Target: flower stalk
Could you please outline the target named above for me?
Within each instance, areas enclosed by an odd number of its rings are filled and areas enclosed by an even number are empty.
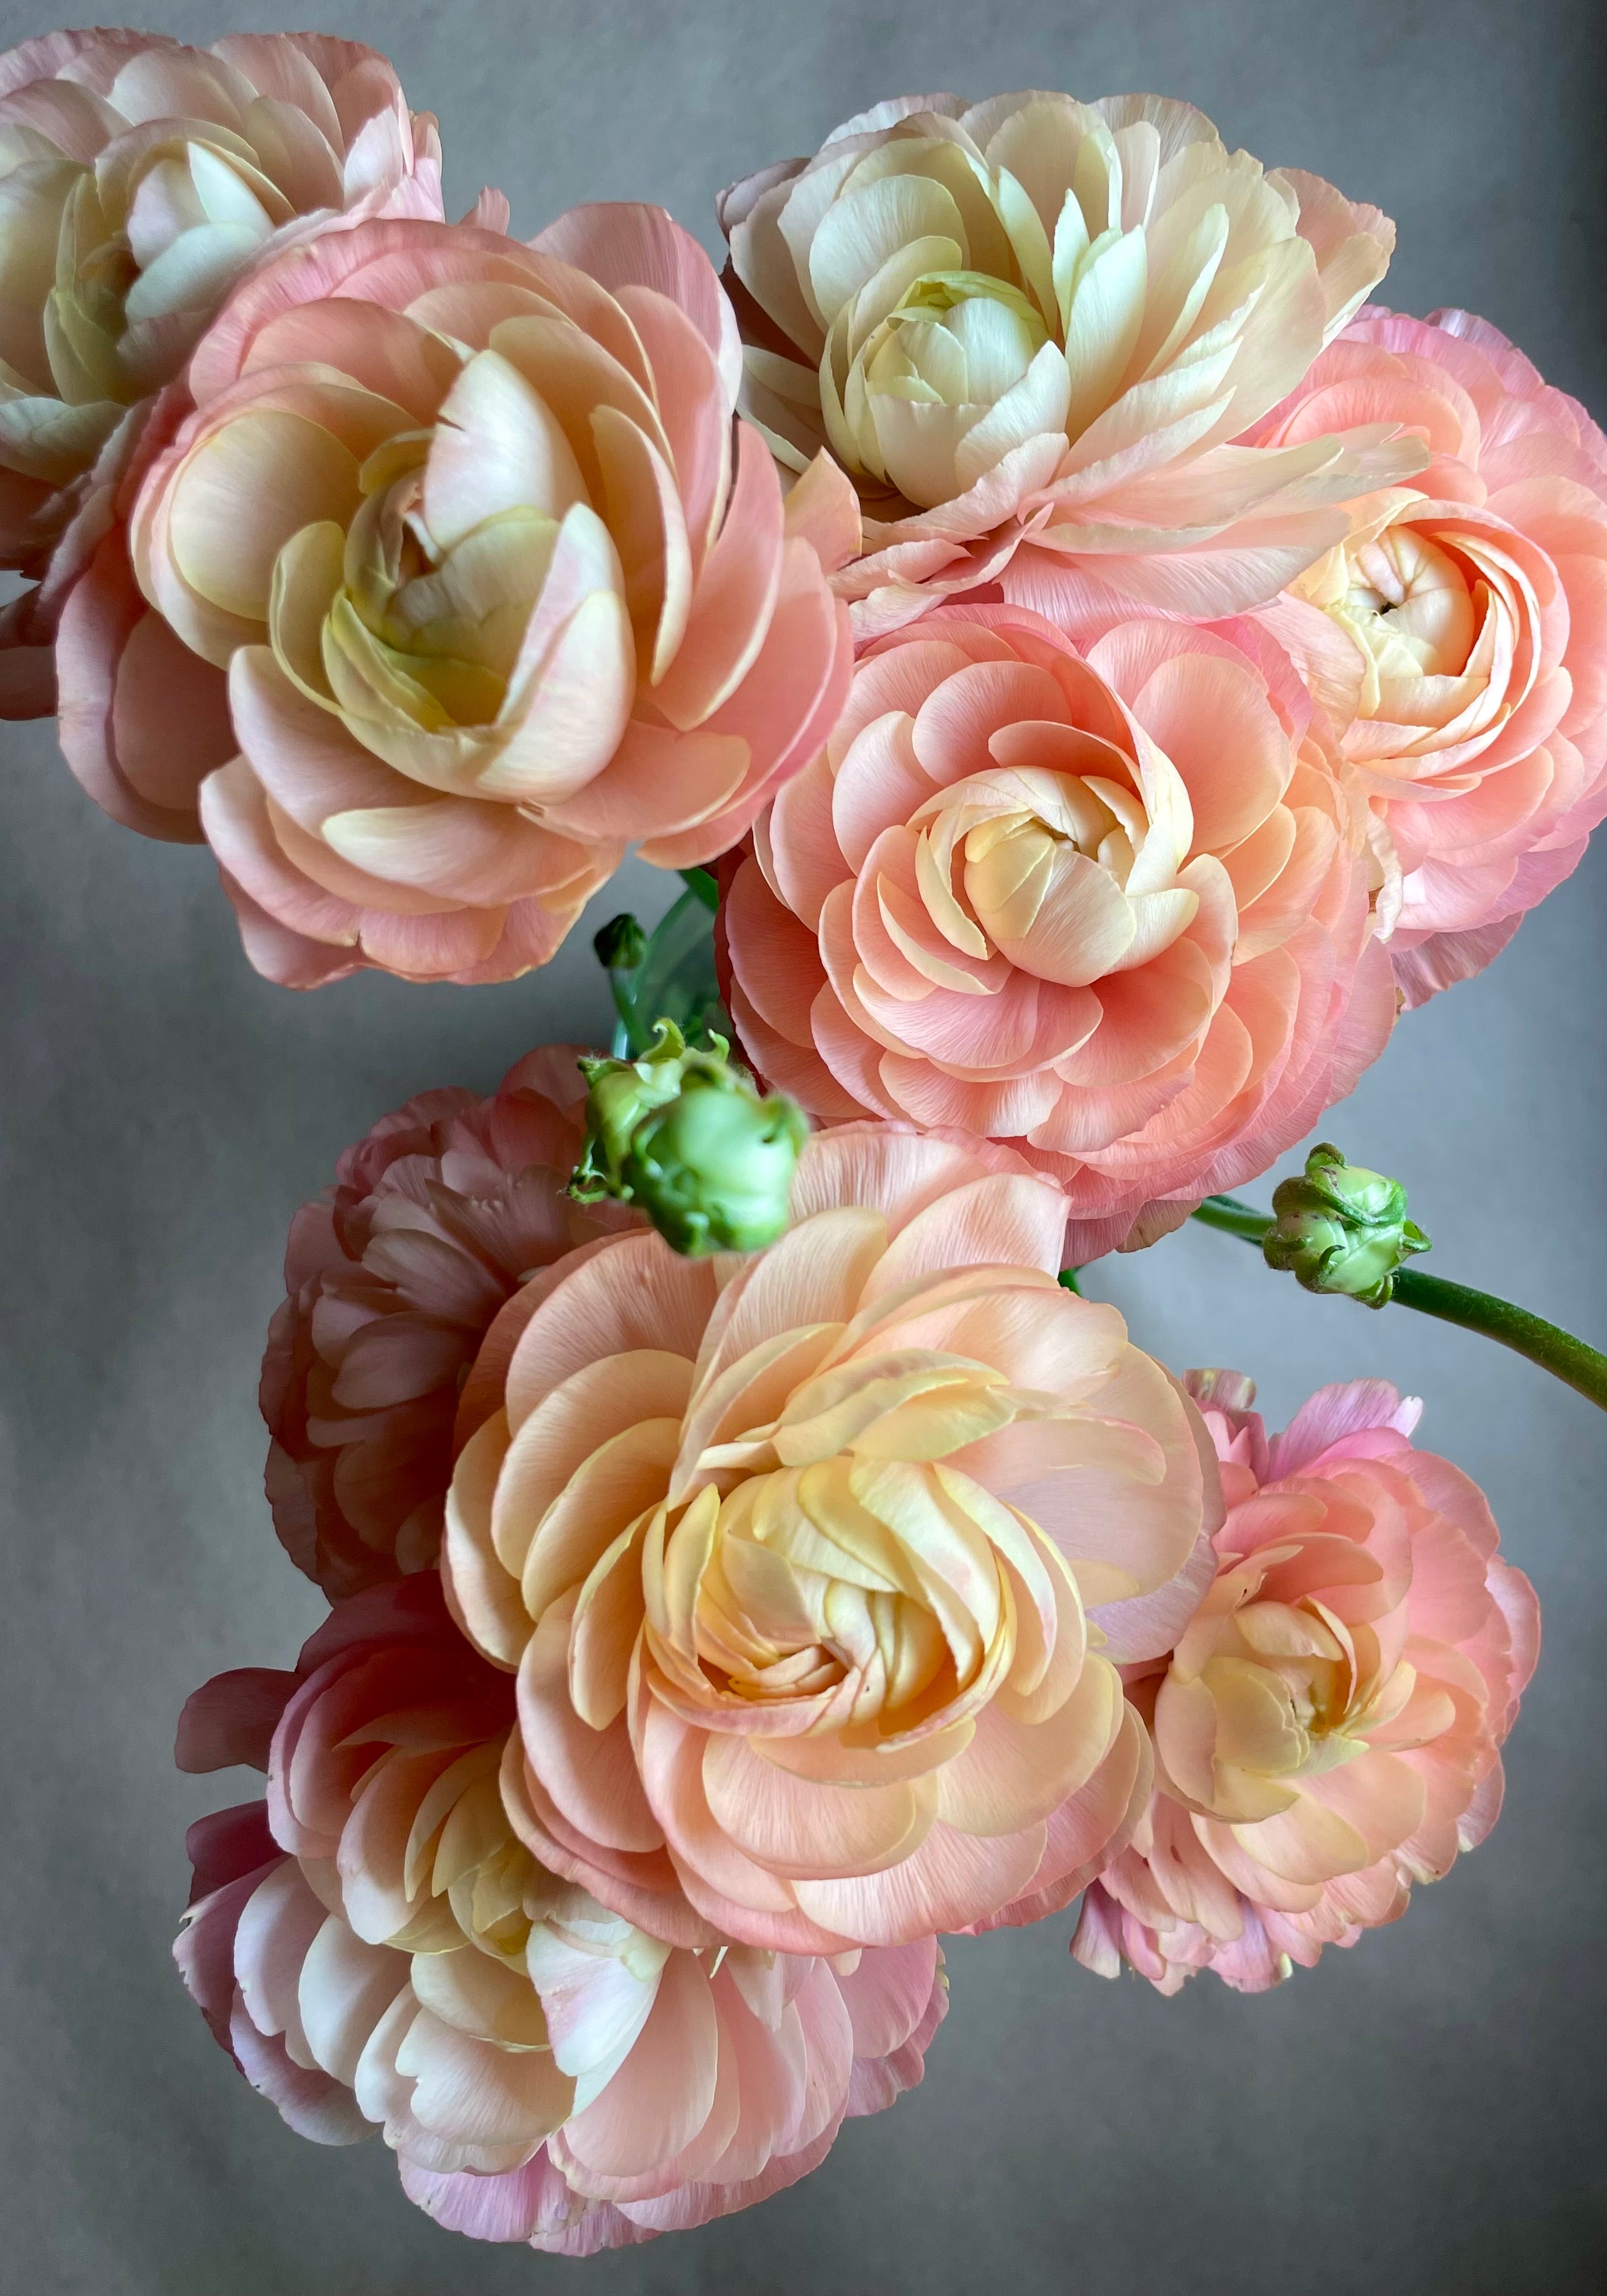
[[[1393,1275],[1393,1301],[1479,1333],[1521,1355],[1607,1411],[1607,1356],[1562,1328],[1496,1295],[1404,1267]],[[1192,1216],[1203,1224],[1260,1245],[1275,1225],[1270,1214],[1227,1195],[1207,1197]]]

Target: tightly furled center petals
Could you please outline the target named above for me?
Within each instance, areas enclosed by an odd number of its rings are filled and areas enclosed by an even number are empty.
[[[518,1670],[523,1732],[521,1830],[542,1857],[644,1926],[679,1937],[670,1885],[723,1934],[777,1950],[833,1951],[996,1918],[1019,1898],[1064,1899],[1126,1818],[1144,1759],[1101,1640],[1123,1636],[1124,1603],[1171,1580],[1189,1558],[1207,1503],[1186,1408],[1161,1372],[1127,1345],[1118,1318],[1072,1299],[1056,1284],[1064,1211],[1056,1194],[1013,1160],[882,1127],[818,1136],[801,1157],[789,1234],[745,1263],[676,1261],[656,1238],[619,1238],[504,1309],[464,1391],[446,1555],[454,1603],[487,1654]]]

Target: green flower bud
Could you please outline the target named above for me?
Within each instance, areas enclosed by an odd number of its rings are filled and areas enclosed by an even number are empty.
[[[611,920],[594,936],[594,947],[600,963],[609,971],[635,972],[643,963],[647,946],[647,937],[640,922],[632,913],[622,913]]]
[[[761,1095],[746,1070],[729,1062],[726,1040],[714,1035],[711,1051],[690,1050],[674,1022],[659,1021],[652,1047],[637,1061],[586,1058],[580,1064],[589,1086],[585,1144],[569,1191],[581,1202],[609,1197],[638,1206],[675,1250],[693,1257],[716,1250],[753,1251],[775,1241],[787,1226],[791,1187],[796,1160],[808,1129],[801,1110],[783,1095]]]
[[[1292,1273],[1308,1292],[1345,1293],[1373,1308],[1382,1308],[1392,1297],[1395,1272],[1406,1258],[1431,1249],[1429,1237],[1406,1216],[1407,1193],[1398,1182],[1364,1168],[1350,1166],[1336,1148],[1323,1143],[1308,1154],[1304,1177],[1283,1180],[1273,1192],[1274,1223],[1261,1240],[1265,1258],[1270,1267]]]

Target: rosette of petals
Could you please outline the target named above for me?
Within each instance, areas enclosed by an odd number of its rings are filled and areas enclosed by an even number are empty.
[[[310,34],[227,37],[203,52],[152,33],[89,30],[51,33],[0,58],[0,563],[36,580],[0,616],[0,715],[47,715],[56,705],[52,643],[67,599],[98,551],[100,614],[142,619],[121,536],[128,494],[157,397],[179,376],[196,340],[242,272],[298,236],[368,214],[440,215],[439,144],[432,117],[410,115],[391,65],[363,45]],[[155,621],[127,636],[126,687],[160,712],[156,726],[132,734],[115,763],[86,720],[97,702],[69,676],[63,736],[72,764],[99,804],[145,834],[193,840],[197,767],[228,756],[216,685]]]
[[[333,1600],[382,1579],[432,1567],[439,1552],[459,1393],[488,1324],[521,1283],[579,1245],[633,1223],[635,1215],[617,1206],[580,1207],[565,1192],[580,1145],[584,1091],[575,1047],[547,1046],[519,1062],[490,1098],[452,1088],[422,1095],[384,1118],[340,1157],[333,1186],[295,1216],[286,1249],[286,1298],[272,1320],[259,1397],[272,1439],[265,1480],[276,1528],[288,1554]]]
[[[1247,621],[1207,630],[1152,620],[1117,626],[1081,655],[1027,609],[947,606],[869,649],[831,742],[767,815],[724,904],[732,1013],[750,1060],[824,1121],[863,1110],[1005,1139],[1066,1190],[1074,1262],[1175,1226],[1189,1204],[1264,1170],[1382,1049],[1396,1011],[1387,961],[1370,945],[1365,804],[1309,732],[1312,704],[1285,657]]]
[[[672,1950],[539,1866],[507,1824],[496,1781],[512,1715],[513,1685],[470,1650],[445,1614],[434,1573],[340,1604],[289,1674],[254,1669],[217,1677],[192,1700],[179,1728],[180,1766],[206,1770],[244,1761],[267,1769],[267,1799],[215,1814],[190,1831],[195,1888],[176,1957],[216,2037],[295,2130],[322,2143],[346,2143],[382,2128],[409,2195],[444,2226],[577,2255],[727,2213],[793,2181],[823,2158],[845,2116],[880,2110],[916,2080],[947,2000],[935,1940],[829,1964],[732,1948]]]
[[[706,257],[660,209],[624,205],[574,210],[529,248],[479,227],[383,222],[313,241],[251,276],[198,349],[189,374],[195,409],[148,472],[133,514],[132,553],[144,594],[197,657],[226,669],[239,758],[208,778],[200,805],[254,963],[275,980],[306,987],[366,964],[421,979],[505,980],[546,959],[632,840],[668,866],[704,861],[727,847],[830,727],[848,676],[846,619],[830,597],[808,529],[821,488],[805,489],[789,521],[772,462],[756,431],[732,421],[738,356],[731,313]]]
[[[1421,468],[1421,449],[1389,424],[1365,418],[1339,435],[1271,449],[1232,443],[1289,391],[1385,272],[1394,226],[1308,174],[1265,171],[1188,104],[1148,95],[1099,100],[1034,91],[972,104],[948,94],[885,102],[837,128],[813,158],[767,168],[733,187],[719,203],[748,351],[747,404],[786,466],[800,471],[824,442],[857,488],[865,511],[863,549],[835,578],[863,639],[913,618],[933,596],[992,580],[1067,627],[1125,611],[1217,616],[1263,600],[1345,530],[1335,504]]]
[[[1073,1950],[1088,1967],[1113,1975],[1124,1958],[1167,1993],[1205,1967],[1241,1991],[1259,1991],[1406,1910],[1412,1883],[1436,1880],[1488,1833],[1502,1803],[1500,1753],[1538,1652],[1539,1611],[1529,1580],[1499,1554],[1497,1529],[1479,1488],[1455,1468],[1410,1441],[1422,1406],[1379,1380],[1327,1388],[1310,1398],[1283,1434],[1268,1443],[1248,1380],[1217,1373],[1188,1375],[1220,1455],[1227,1516],[1216,1538],[1218,1576],[1162,1669],[1135,1669],[1128,1693],[1151,1716],[1156,1758],[1155,1797],[1130,1846],[1087,1895]]]
[[[1297,444],[1367,407],[1408,424],[1428,441],[1433,459],[1412,489],[1393,489],[1354,508],[1350,535],[1297,580],[1269,614],[1331,715],[1341,747],[1364,777],[1400,873],[1400,906],[1390,944],[1400,985],[1413,1005],[1488,964],[1530,909],[1574,868],[1607,804],[1607,439],[1578,403],[1549,386],[1496,329],[1460,310],[1426,323],[1368,308],[1349,326],[1258,435],[1277,447]]]
[[[460,1426],[480,1421],[458,1457],[443,1565],[453,1605],[488,1656],[518,1671],[522,1751],[504,1782],[511,1815],[540,1859],[648,1931],[694,1946],[703,1924],[758,1948],[828,1954],[1046,1912],[1068,1902],[1144,1806],[1146,1751],[1111,1660],[1162,1650],[1197,1596],[1187,1571],[1215,1491],[1184,1398],[1160,1367],[1128,1345],[1119,1316],[1058,1286],[1065,1208],[1058,1193],[1004,1151],[901,1128],[855,1124],[812,1137],[799,1157],[789,1234],[748,1259],[680,1259],[652,1234],[613,1238],[509,1302],[470,1375]]]

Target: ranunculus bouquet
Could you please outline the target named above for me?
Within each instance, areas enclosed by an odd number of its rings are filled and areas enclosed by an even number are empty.
[[[51,34],[0,60],[0,549],[20,583],[0,626],[0,708],[45,714],[89,797],[136,832],[209,845],[253,966],[301,989],[373,967],[417,981],[502,982],[546,962],[630,849],[686,881],[654,931],[622,914],[596,935],[620,1016],[613,1046],[525,1050],[491,1096],[433,1088],[378,1121],[294,1222],[261,1379],[275,1526],[331,1608],[292,1665],[220,1675],[184,1710],[180,1766],[258,1767],[265,1794],[198,1821],[178,1966],[217,2041],[295,2130],[328,2144],[382,2131],[409,2197],[447,2227],[577,2255],[705,2221],[787,2185],[920,2078],[947,2003],[940,1939],[1064,1915],[1078,1964],[1174,1992],[1199,1969],[1255,1993],[1391,1920],[1496,1822],[1505,1740],[1538,1652],[1537,1603],[1473,1484],[1414,1439],[1421,1405],[1373,1379],[1326,1386],[1271,1436],[1237,1373],[1166,1371],[1076,1281],[1088,1259],[1153,1245],[1191,1215],[1251,1239],[1310,1290],[1417,1308],[1488,1332],[1607,1406],[1607,1361],[1522,1309],[1403,1265],[1428,1247],[1397,1182],[1318,1147],[1261,1212],[1221,1193],[1265,1174],[1382,1054],[1400,1013],[1487,966],[1607,813],[1607,439],[1491,325],[1460,310],[1411,319],[1377,304],[1395,226],[1313,175],[1264,168],[1174,99],[919,95],[881,103],[721,195],[726,269],[658,208],[583,206],[520,238],[499,193],[447,219],[436,130],[373,52],[316,35],[175,41],[100,30]]]

